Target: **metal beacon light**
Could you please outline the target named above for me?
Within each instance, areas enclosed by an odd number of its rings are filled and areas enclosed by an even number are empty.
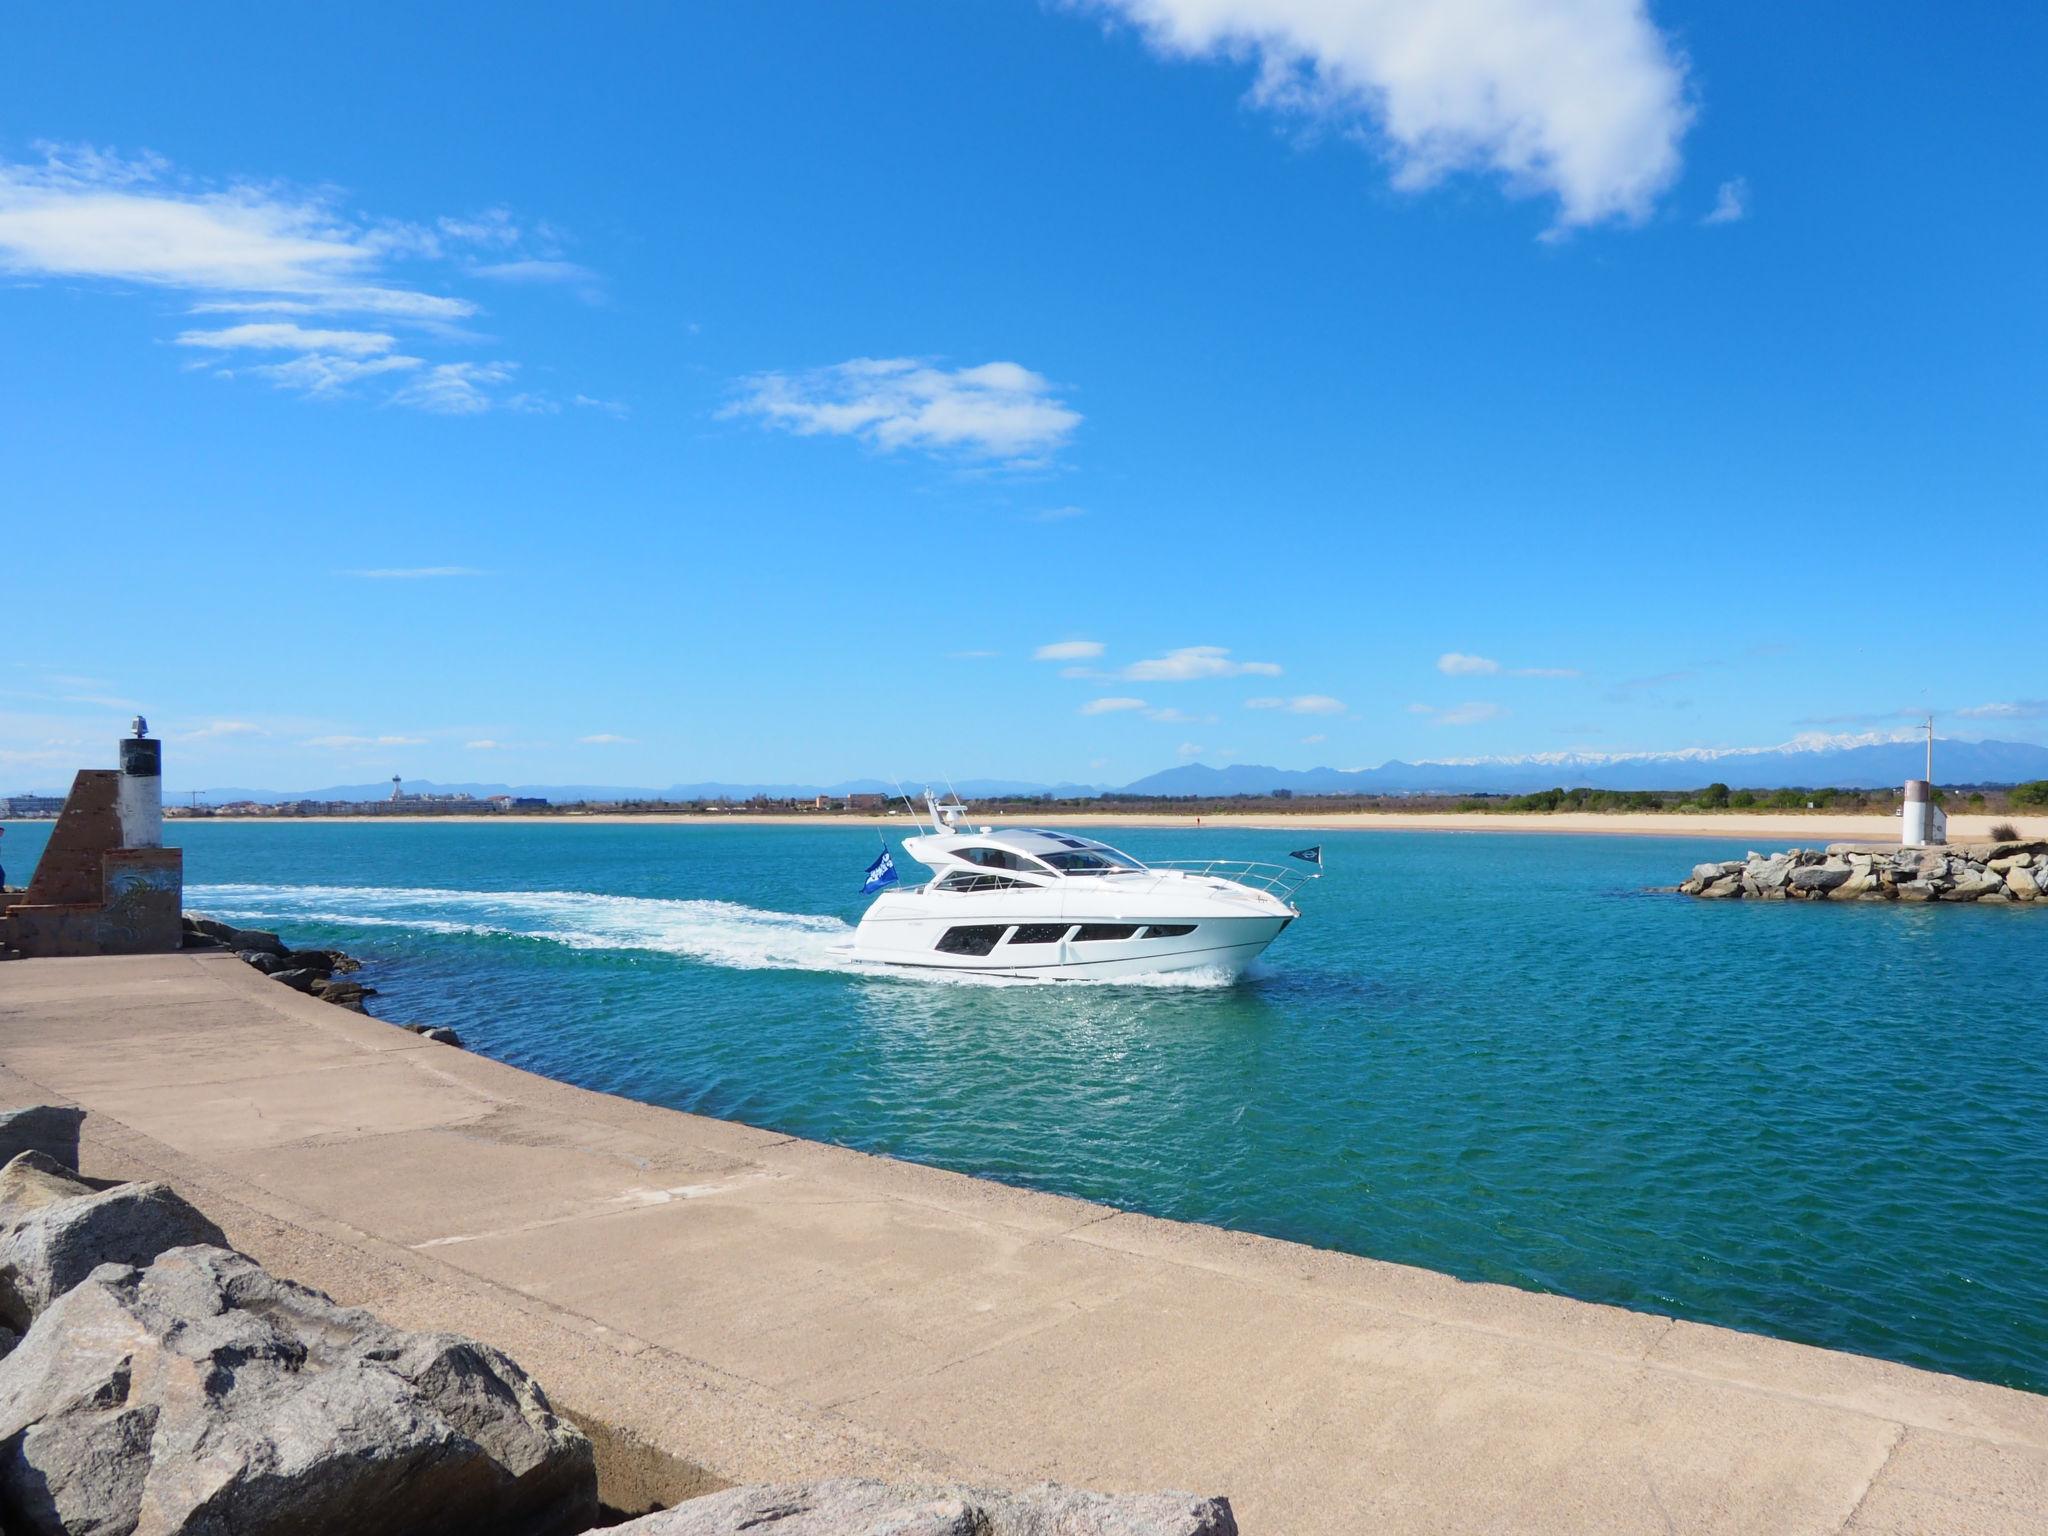
[[[123,848],[161,848],[163,844],[163,816],[160,742],[148,735],[147,719],[137,714],[131,724],[132,735],[120,741],[120,777],[116,796]]]

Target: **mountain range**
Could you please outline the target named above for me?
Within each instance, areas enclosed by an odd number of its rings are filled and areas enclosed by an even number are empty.
[[[1266,795],[1281,789],[1304,795],[1522,793],[1554,787],[1647,790],[1693,789],[1718,780],[1737,790],[1800,787],[1879,788],[1899,785],[1925,771],[1925,739],[1903,734],[1895,736],[1805,736],[1777,746],[1610,754],[1574,752],[1409,762],[1395,760],[1370,768],[1293,770],[1253,764],[1182,764],[1119,786],[967,778],[950,786],[967,799],[1033,796],[1076,798],[1115,792],[1152,796]],[[829,783],[689,783],[657,788],[615,785],[406,782],[408,793],[536,796],[558,803],[582,800],[743,800],[757,796],[788,798],[892,791],[889,780],[860,779]],[[1936,744],[1936,779],[1947,784],[2001,784],[2048,778],[2048,747],[2027,742],[1940,740]],[[390,796],[389,781],[286,792],[228,787],[200,792],[200,801],[374,800]],[[902,780],[905,789],[948,785],[943,776]]]

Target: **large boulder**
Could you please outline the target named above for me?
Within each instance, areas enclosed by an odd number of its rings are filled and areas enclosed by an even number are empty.
[[[592,1447],[516,1364],[495,1350],[455,1335],[407,1333],[267,1272],[244,1256],[211,1245],[173,1249],[146,1267],[105,1265],[50,1306],[0,1366],[0,1492],[11,1536],[127,1536],[138,1531],[215,1536],[399,1536],[568,1536],[594,1525],[598,1514]]]
[[[1792,889],[1808,895],[1823,895],[1848,881],[1852,873],[1847,865],[1830,862],[1823,864],[1802,864],[1790,872],[1789,883]]]
[[[127,1183],[107,1187],[85,1180],[41,1153],[22,1153],[0,1170],[0,1324],[22,1332],[56,1300],[104,1263],[146,1264],[168,1249],[195,1243],[226,1244],[219,1227],[162,1183]]]
[[[86,1111],[77,1107],[39,1105],[0,1110],[0,1163],[10,1159],[25,1151],[38,1151],[62,1166],[76,1168],[78,1160],[80,1128]]]
[[[1227,1500],[1177,1493],[1106,1495],[1049,1484],[1009,1493],[961,1485],[899,1486],[866,1479],[839,1479],[800,1484],[743,1486],[695,1499],[612,1528],[616,1536],[878,1536],[1235,1536],[1238,1529]]]
[[[2029,867],[2015,866],[2005,871],[2005,879],[2008,890],[2016,897],[2022,900],[2034,900],[2040,897],[2042,889],[2040,881]]]

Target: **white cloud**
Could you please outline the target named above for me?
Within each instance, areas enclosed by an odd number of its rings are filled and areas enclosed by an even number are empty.
[[[477,275],[497,280],[518,283],[589,283],[595,281],[597,274],[578,263],[556,260],[527,259],[474,266],[470,270]]]
[[[1390,160],[1396,187],[1415,191],[1466,170],[1493,173],[1513,192],[1554,196],[1559,227],[1644,219],[1680,169],[1680,143],[1691,122],[1682,57],[1651,22],[1644,0],[1093,0],[1093,4],[1132,20],[1156,50],[1177,57],[1255,59],[1254,104],[1372,141]]]
[[[1407,712],[1412,714],[1427,715],[1435,713],[1435,706],[1429,704],[1416,702],[1406,706]]]
[[[216,720],[174,737],[176,741],[188,743],[214,739],[268,734],[262,727],[250,722],[234,720]]]
[[[511,744],[502,742],[492,739],[478,739],[465,742],[465,748],[469,750],[491,751],[502,750],[511,750]]]
[[[1041,461],[1064,444],[1082,417],[1053,396],[1050,381],[1016,363],[1001,361],[951,371],[917,359],[862,359],[798,373],[766,372],[741,380],[740,397],[720,413],[725,418],[750,417],[797,434],[853,436],[884,452],[910,448],[928,452],[1018,463]]]
[[[1041,510],[1030,515],[1029,521],[1046,523],[1069,520],[1087,515],[1086,509],[1075,505],[1064,505]]]
[[[1202,756],[1207,749],[1198,744],[1190,742],[1183,742],[1177,749],[1178,756],[1184,760],[1191,760]]]
[[[611,733],[598,733],[578,738],[581,744],[602,745],[625,744],[634,744],[635,739],[623,735]]]
[[[1745,218],[1748,210],[1749,188],[1745,178],[1739,177],[1721,183],[1717,190],[1715,206],[1700,222],[1710,226],[1739,222]]]
[[[1576,668],[1528,667],[1506,668],[1497,660],[1474,654],[1454,652],[1443,653],[1436,663],[1437,670],[1449,676],[1505,675],[1532,678],[1563,679],[1580,677],[1581,673]]]
[[[490,363],[460,362],[437,364],[411,378],[391,397],[394,403],[408,405],[437,414],[468,415],[484,413],[499,404],[518,408],[523,397],[501,399],[489,394],[489,386],[509,382],[518,365],[503,361]]]
[[[1160,723],[1175,724],[1217,724],[1217,717],[1213,715],[1193,715],[1173,707],[1147,709],[1144,713],[1147,719]]]
[[[1089,659],[1100,657],[1106,649],[1101,642],[1085,640],[1069,640],[1039,646],[1034,653],[1034,659],[1042,661],[1065,661]]]
[[[1324,743],[1328,737],[1323,733],[1315,733],[1301,738],[1301,743],[1305,745],[1312,745]]]
[[[986,649],[967,649],[948,653],[949,659],[968,660],[991,659],[997,657],[1000,653],[994,650]]]
[[[1080,707],[1079,713],[1090,716],[1146,709],[1146,703],[1143,699],[1127,697],[1102,697],[1087,702]]]
[[[423,359],[400,354],[366,358],[317,353],[310,353],[277,363],[257,365],[243,370],[281,387],[316,396],[341,394],[356,383],[385,374],[410,371],[422,367]]]
[[[1120,675],[1133,681],[1187,681],[1243,675],[1280,676],[1281,666],[1268,662],[1234,661],[1228,648],[1212,646],[1195,646],[1176,649],[1161,657],[1142,660],[1125,668]]]
[[[1996,702],[1955,710],[1959,718],[2028,719],[2048,716],[2048,700],[2025,699],[2010,701]]]
[[[482,576],[487,573],[478,568],[463,566],[430,566],[403,568],[378,568],[347,570],[336,573],[348,577],[378,580],[415,580]]]
[[[452,262],[464,248],[485,247],[507,258],[473,270],[504,278],[520,269],[573,268],[553,259],[552,235],[530,250],[538,232],[523,230],[503,211],[427,226],[367,218],[344,209],[335,194],[245,182],[209,183],[184,175],[158,155],[125,158],[89,147],[44,145],[40,162],[0,162],[0,271],[29,279],[87,280],[185,293],[193,314],[294,317],[180,332],[176,344],[223,353],[290,352],[286,361],[212,371],[224,378],[250,377],[313,396],[335,396],[389,375],[411,374],[385,398],[432,411],[461,414],[496,406],[531,409],[529,397],[496,397],[486,387],[508,377],[511,364],[462,362],[437,365],[397,350],[391,330],[298,324],[298,319],[364,315],[446,342],[462,338],[455,324],[479,313],[475,301],[439,290]]]
[[[178,345],[224,350],[234,349],[289,350],[301,352],[329,352],[361,356],[391,351],[396,339],[391,333],[350,330],[313,329],[286,322],[255,322],[214,330],[187,330],[175,338]]]
[[[357,735],[326,735],[310,738],[305,742],[306,746],[340,750],[380,747],[425,745],[425,738],[396,735],[362,736]]]
[[[631,414],[629,406],[622,402],[593,397],[579,393],[573,396],[571,403],[577,407],[596,410],[623,419]]]
[[[1245,703],[1246,708],[1257,710],[1278,710],[1296,714],[1333,715],[1345,713],[1346,707],[1341,701],[1329,696],[1317,695],[1305,695],[1291,698],[1263,697],[1248,699]]]

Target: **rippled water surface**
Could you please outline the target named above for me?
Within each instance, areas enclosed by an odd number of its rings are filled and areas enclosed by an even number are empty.
[[[828,953],[862,910],[856,889],[876,833],[838,827],[340,824],[181,826],[193,906],[363,955],[381,1016],[456,1025],[471,1047],[545,1074],[621,1094],[1127,1207],[1902,1360],[2044,1392],[2048,1375],[2048,912],[2006,908],[1709,904],[1645,891],[1743,847],[1673,839],[1325,832],[1329,876],[1305,891],[1301,920],[1237,986],[986,985],[849,974]],[[1115,834],[1138,855],[1282,857],[1304,834],[1185,829]],[[19,880],[41,834],[17,825],[3,849]]]

